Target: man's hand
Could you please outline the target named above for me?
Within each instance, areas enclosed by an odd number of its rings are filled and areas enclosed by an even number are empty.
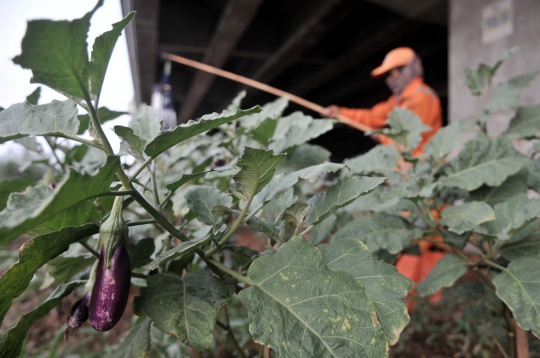
[[[325,108],[323,112],[319,113],[321,114],[321,116],[328,118],[336,118],[339,116],[340,112],[340,111],[339,107],[335,105],[331,105],[331,106]]]

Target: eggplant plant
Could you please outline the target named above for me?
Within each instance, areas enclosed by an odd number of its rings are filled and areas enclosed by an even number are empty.
[[[30,236],[15,261],[0,278],[0,323],[16,298],[25,292],[33,276],[45,271],[56,287],[52,294],[0,337],[0,357],[17,357],[21,353],[29,328],[76,288],[85,284],[82,299],[68,320],[69,330],[83,323],[87,306],[91,326],[98,331],[111,330],[124,314],[128,321],[133,313],[140,317],[120,345],[108,348],[108,353],[121,357],[159,356],[164,344],[190,347],[196,351],[216,351],[228,346],[238,357],[261,356],[270,348],[274,357],[386,357],[410,319],[404,299],[414,284],[395,269],[393,257],[419,242],[431,242],[434,234],[450,253],[439,261],[430,275],[415,288],[419,295],[429,295],[452,284],[468,270],[475,270],[508,309],[508,329],[515,332],[514,318],[521,328],[540,334],[540,320],[535,313],[539,303],[533,269],[540,267],[537,222],[540,212],[539,201],[526,198],[528,188],[538,190],[539,167],[535,148],[528,157],[514,150],[510,139],[533,139],[540,130],[538,119],[540,107],[520,107],[504,136],[493,138],[484,132],[491,113],[504,106],[518,107],[519,92],[536,74],[522,76],[496,88],[477,125],[479,135],[467,143],[455,159],[446,160],[456,143],[460,128],[456,123],[439,131],[419,158],[410,156],[425,128],[411,111],[394,110],[383,133],[393,138],[398,147],[376,146],[372,151],[341,164],[329,162],[330,152],[307,142],[332,129],[335,120],[315,119],[300,112],[284,115],[288,98],[278,99],[261,107],[241,109],[244,93],[240,93],[226,110],[164,130],[157,111],[142,103],[127,126],[114,126],[114,132],[122,141],[121,150],[115,154],[101,124],[124,113],[98,106],[109,59],[120,34],[136,14],[132,13],[96,39],[89,57],[86,38],[92,15],[101,5],[101,1],[84,17],[71,21],[29,21],[21,52],[13,61],[34,74],[32,80],[64,94],[67,100],[38,105],[39,92],[0,112],[0,142],[17,141],[27,147],[33,161],[21,174],[0,181],[0,249],[23,234]],[[467,71],[468,85],[477,93],[485,93],[499,64]],[[34,141],[34,136],[43,136],[56,158],[47,160]],[[263,244],[259,250],[239,244],[246,241],[246,232],[256,233]],[[467,245],[476,247],[480,257],[472,259],[461,251]],[[511,339],[499,346],[513,353]],[[130,308],[126,308],[130,291],[136,293]],[[438,221],[431,211],[445,207]],[[79,279],[84,271],[91,273],[88,281]],[[92,139],[82,137],[87,130]]]

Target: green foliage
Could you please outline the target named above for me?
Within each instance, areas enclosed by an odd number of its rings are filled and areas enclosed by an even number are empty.
[[[459,257],[452,255],[446,255],[445,257],[441,258],[426,279],[421,282],[417,287],[419,295],[424,296],[430,295],[444,287],[451,287],[460,277],[466,273],[466,269],[465,262]]]
[[[151,324],[152,323],[150,319],[146,318],[140,323],[132,328],[129,333],[115,353],[115,356],[122,358],[147,358],[151,345],[151,338],[150,334]]]

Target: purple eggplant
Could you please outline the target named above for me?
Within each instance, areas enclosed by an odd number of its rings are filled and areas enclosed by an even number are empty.
[[[82,298],[81,298],[73,305],[69,317],[68,315],[67,324],[68,326],[64,334],[64,340],[66,340],[71,332],[72,331],[80,326],[88,320],[89,312],[89,304],[90,298],[88,293],[85,293]]]
[[[126,307],[129,294],[131,275],[131,270],[130,255],[125,238],[121,239],[119,244],[114,250],[110,258],[108,267],[106,267],[106,255],[104,246],[101,246],[101,251],[99,261],[97,268],[95,281],[90,301],[90,305],[89,316],[92,327],[98,331],[104,332],[113,328],[117,323],[121,317]]]

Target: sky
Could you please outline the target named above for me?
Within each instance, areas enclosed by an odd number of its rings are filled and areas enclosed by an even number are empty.
[[[0,44],[2,49],[0,53],[0,106],[6,108],[13,104],[21,102],[40,85],[30,83],[32,72],[14,64],[11,59],[22,52],[20,45],[26,31],[27,21],[36,19],[71,20],[82,17],[95,6],[98,0],[0,0]],[[100,100],[100,106],[105,106],[112,110],[127,111],[130,104],[133,100],[134,93],[126,42],[124,32],[119,39],[111,58],[107,72]],[[112,24],[122,19],[120,0],[105,0],[103,6],[99,8],[92,18],[90,30],[88,35],[89,55],[95,38],[103,33],[112,29]],[[105,123],[104,127],[113,147],[117,151],[119,147],[119,140],[114,133],[112,127],[119,124],[126,125],[131,117],[124,115],[113,121]],[[64,96],[41,84],[42,89],[39,104],[50,103],[53,99],[65,100]],[[14,151],[20,150],[17,144],[8,143],[0,145],[0,160]],[[85,112],[80,108],[81,113]]]

